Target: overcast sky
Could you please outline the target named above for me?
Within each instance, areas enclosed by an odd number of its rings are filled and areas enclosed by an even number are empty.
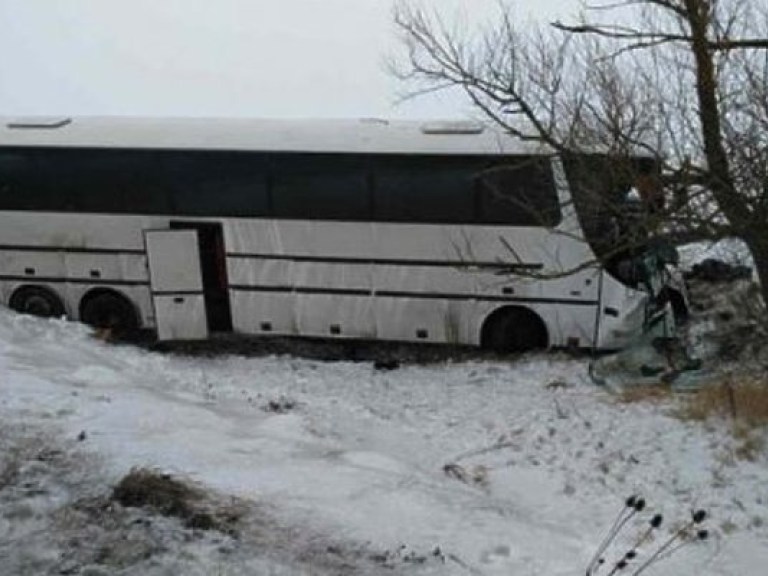
[[[180,116],[452,118],[466,116],[470,110],[463,100],[447,96],[397,104],[398,94],[406,88],[388,74],[384,63],[400,46],[391,21],[392,0],[0,0],[0,115],[139,115]],[[547,20],[576,13],[579,0],[516,0],[516,12],[523,21],[531,16]],[[420,0],[449,19],[459,11],[481,20],[492,17],[498,0]]]

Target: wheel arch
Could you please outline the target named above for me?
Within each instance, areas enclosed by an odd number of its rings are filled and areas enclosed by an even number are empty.
[[[140,309],[128,295],[117,289],[105,287],[96,287],[88,290],[82,295],[78,304],[78,319],[82,320],[84,308],[89,302],[98,297],[103,296],[109,296],[117,298],[125,302],[130,308],[137,322],[137,325],[140,325],[141,319]]]
[[[523,328],[530,333],[530,345],[523,350],[546,349],[551,346],[551,336],[549,328],[543,317],[536,311],[528,306],[513,304],[498,307],[488,313],[482,321],[480,327],[479,338],[480,346],[485,349],[498,349],[498,332],[503,329],[504,325],[514,321],[518,328]]]
[[[67,301],[59,290],[48,284],[40,284],[27,282],[13,286],[8,292],[6,303],[7,307],[11,309],[16,310],[15,306],[17,299],[26,292],[36,291],[40,291],[45,293],[54,299],[62,311],[63,315],[69,316],[70,312]]]

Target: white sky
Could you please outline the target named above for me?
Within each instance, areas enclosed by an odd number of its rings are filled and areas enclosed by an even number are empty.
[[[0,115],[143,115],[176,116],[324,117],[462,117],[472,112],[463,100],[446,95],[397,104],[398,96],[406,87],[388,74],[384,61],[397,52],[399,45],[391,19],[392,0],[0,0]],[[578,0],[516,0],[516,10],[523,19],[565,17],[578,11]],[[492,16],[498,0],[420,0],[449,19],[459,12],[484,21]]]

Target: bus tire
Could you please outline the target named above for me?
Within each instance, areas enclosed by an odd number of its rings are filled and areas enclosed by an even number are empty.
[[[519,353],[547,349],[549,342],[548,332],[545,324],[538,314],[524,307],[507,307],[494,311],[486,320],[481,331],[481,347],[499,353]]]
[[[50,289],[40,286],[22,286],[13,293],[9,301],[9,308],[20,313],[28,314],[41,317],[61,317],[65,315],[65,309],[62,301],[57,294]]]
[[[138,331],[139,323],[135,308],[128,298],[114,291],[108,290],[100,290],[87,293],[80,303],[80,321],[97,329],[108,331],[110,336],[120,338],[131,336]]]

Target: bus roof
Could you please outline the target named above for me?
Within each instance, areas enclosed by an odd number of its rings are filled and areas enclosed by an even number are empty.
[[[172,149],[349,153],[383,153],[471,155],[544,154],[550,153],[542,145],[532,141],[524,141],[478,123],[443,121],[416,122],[373,119],[349,120],[278,120],[190,118],[88,117],[66,118],[35,117],[27,118],[0,118],[0,146]]]

